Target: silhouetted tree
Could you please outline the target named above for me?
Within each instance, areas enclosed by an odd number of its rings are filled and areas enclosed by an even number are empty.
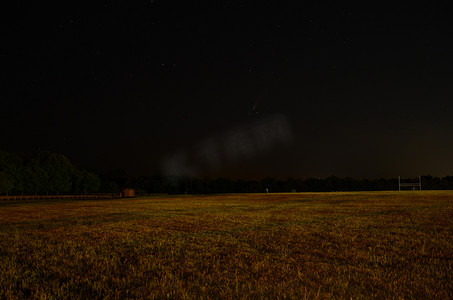
[[[98,176],[85,170],[81,170],[74,169],[72,174],[73,180],[73,187],[72,192],[75,194],[88,194],[98,192],[101,186],[101,181]]]
[[[126,186],[128,182],[128,177],[127,179],[126,171],[122,169],[114,169],[116,170],[111,170],[107,172],[102,175],[102,180],[109,182],[114,182],[118,187],[121,191],[129,186]]]
[[[103,193],[109,193],[118,194],[122,191],[121,190],[115,182],[104,180],[101,179],[101,183],[100,186],[99,191]]]
[[[7,194],[11,192],[14,186],[13,183],[13,181],[9,178],[7,173],[3,171],[0,171],[0,194]]]
[[[266,190],[266,189],[270,192],[278,192],[278,186],[277,181],[273,178],[265,178],[261,180],[260,184],[263,188],[263,190],[257,192],[265,192]]]
[[[52,153],[48,152],[40,152],[37,159],[39,166],[47,173],[49,186],[48,187],[48,191],[50,194],[61,193],[66,193],[72,190],[72,176],[75,168],[65,156],[61,154]]]
[[[233,191],[234,189],[234,184],[232,180],[228,178],[218,178],[212,182],[213,187],[212,188],[212,192],[217,193],[228,193]]]

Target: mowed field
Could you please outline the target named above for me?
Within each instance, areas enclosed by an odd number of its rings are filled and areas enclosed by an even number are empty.
[[[415,191],[409,192],[293,193],[289,194],[244,194],[197,196],[165,197],[94,201],[40,202],[16,203],[0,201],[0,298],[266,298],[396,298],[453,299],[453,191]]]

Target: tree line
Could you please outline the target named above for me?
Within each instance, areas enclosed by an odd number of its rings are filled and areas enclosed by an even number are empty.
[[[175,194],[243,193],[284,192],[320,192],[343,191],[365,191],[398,190],[398,179],[367,179],[341,178],[333,176],[325,178],[309,178],[305,179],[291,178],[284,180],[279,180],[272,178],[265,178],[261,180],[234,180],[227,178],[218,178],[166,177],[158,175],[129,178],[124,170],[113,170],[100,175],[76,167],[62,154],[42,151],[34,158],[28,158],[23,155],[15,153],[9,153],[0,149],[0,195],[11,194],[39,195],[72,194],[77,195],[95,193],[119,193],[125,188],[133,188],[140,194],[166,193]],[[453,189],[453,176],[447,176],[442,178],[427,175],[421,177],[422,189],[427,190]]]
[[[42,151],[36,157],[29,159],[24,155],[16,153],[10,153],[0,149],[0,194],[52,195],[61,194],[86,194],[99,191],[101,185],[101,181],[97,175],[87,171],[76,168],[65,155]]]
[[[207,178],[173,177],[164,177],[156,175],[151,177],[143,176],[130,182],[130,186],[145,193],[198,194],[223,193],[245,193],[249,192],[253,193],[276,192],[307,192],[364,191],[398,190],[398,179],[367,179],[341,178],[334,176],[320,179],[316,178],[299,179],[295,178],[289,178],[285,180],[277,180],[273,178],[265,178],[261,180],[234,180],[227,178],[219,178],[215,179]],[[441,178],[428,175],[421,177],[422,190],[432,190],[453,189],[453,176],[448,176]],[[418,183],[418,178],[413,180]]]

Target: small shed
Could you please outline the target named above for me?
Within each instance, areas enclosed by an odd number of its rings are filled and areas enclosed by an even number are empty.
[[[127,188],[123,191],[122,195],[124,198],[135,197],[135,190],[133,189]]]

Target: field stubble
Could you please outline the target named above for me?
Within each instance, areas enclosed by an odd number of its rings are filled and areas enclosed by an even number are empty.
[[[312,193],[295,194],[243,194],[119,200],[55,202],[0,205],[0,298],[195,298],[330,298],[449,298],[453,297],[452,269],[453,255],[453,191],[414,192]]]

